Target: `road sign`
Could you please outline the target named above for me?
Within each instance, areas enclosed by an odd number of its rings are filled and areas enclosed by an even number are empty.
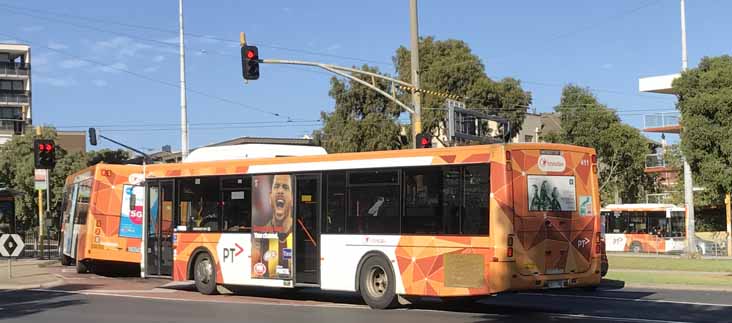
[[[46,169],[35,169],[34,177],[35,189],[38,190],[47,190],[48,186],[47,184],[48,182],[48,170]]]
[[[7,257],[18,257],[24,248],[25,245],[21,238],[19,234],[2,234],[0,237],[0,256]]]

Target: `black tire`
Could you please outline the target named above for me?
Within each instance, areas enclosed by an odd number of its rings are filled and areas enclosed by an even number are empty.
[[[381,256],[371,256],[364,261],[359,271],[359,290],[363,299],[371,308],[378,309],[385,309],[394,307],[398,303],[398,299],[395,290],[396,281],[395,276],[388,261]]]
[[[607,276],[606,275],[609,269],[609,264],[606,262],[602,262],[601,265],[601,277]]]
[[[61,257],[61,264],[64,266],[69,266],[73,263],[73,259],[70,257],[62,254]]]
[[[90,263],[89,263],[86,261],[77,260],[76,263],[76,272],[80,274],[87,273],[88,273],[92,270],[89,269],[91,268]]]
[[[200,254],[196,257],[195,263],[193,268],[194,274],[195,286],[200,293],[207,295],[212,295],[217,293],[216,274],[216,270],[213,259],[209,254],[204,252]]]
[[[631,252],[636,253],[642,253],[643,251],[642,245],[639,242],[635,241],[631,243],[631,249],[630,247]]]

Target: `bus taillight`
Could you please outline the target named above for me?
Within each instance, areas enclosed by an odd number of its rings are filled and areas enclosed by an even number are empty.
[[[513,243],[513,235],[508,235],[507,242],[507,247],[508,245],[507,252],[507,257],[513,257],[513,247],[512,249]]]
[[[591,154],[591,159],[592,169],[593,173],[597,174],[598,170],[597,165],[597,156],[593,154],[592,156]]]
[[[512,170],[511,153],[510,151],[506,151],[505,154],[506,159],[505,163],[506,167],[506,171],[510,171]]]
[[[600,232],[597,232],[596,235],[596,241],[595,248],[596,254],[601,254],[602,252],[601,248],[602,246],[602,237]]]

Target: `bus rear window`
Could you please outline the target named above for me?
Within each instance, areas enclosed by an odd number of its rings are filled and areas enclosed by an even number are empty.
[[[576,201],[575,176],[553,176],[527,175],[528,187],[528,199],[529,211],[542,211],[569,212],[576,211]]]

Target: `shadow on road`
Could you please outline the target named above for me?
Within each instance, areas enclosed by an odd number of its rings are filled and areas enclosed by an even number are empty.
[[[39,291],[26,290],[24,291],[7,291],[0,294],[0,320],[5,319],[22,317],[54,309],[85,304],[87,302],[76,295],[63,292]]]

